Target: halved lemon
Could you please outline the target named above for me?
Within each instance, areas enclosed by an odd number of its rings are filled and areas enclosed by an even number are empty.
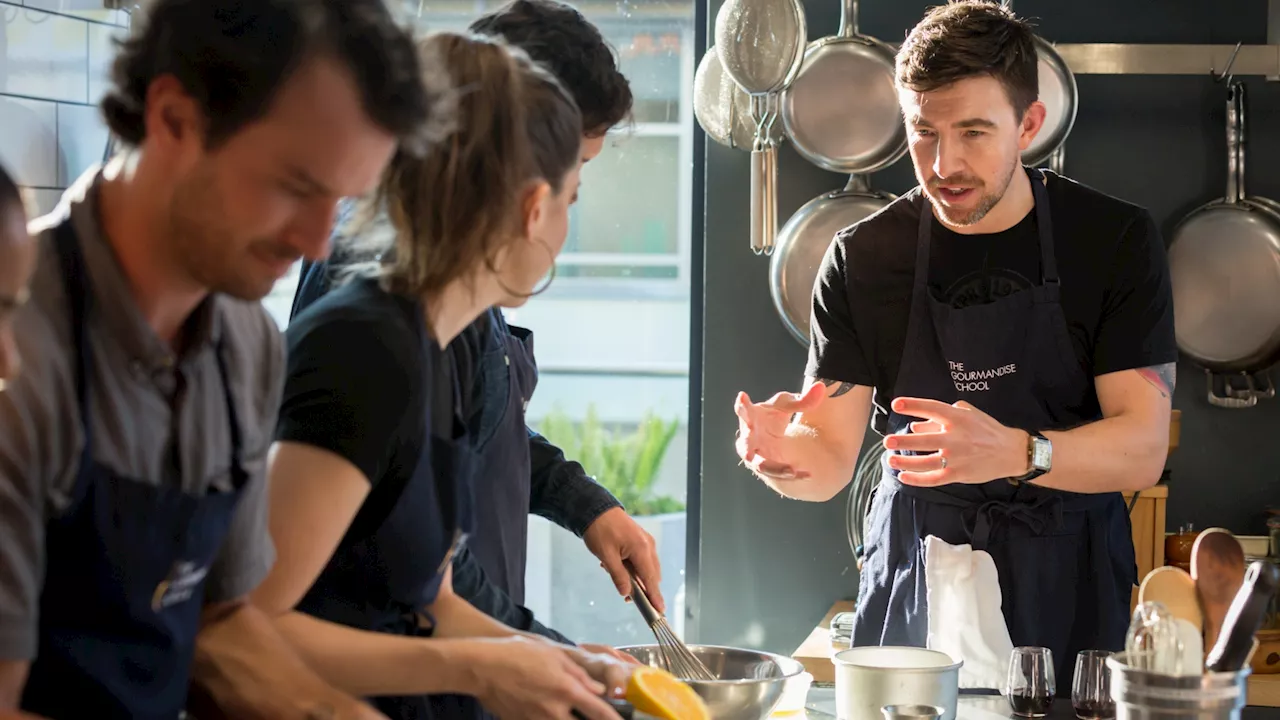
[[[628,681],[625,698],[636,710],[666,720],[712,720],[704,700],[689,686],[665,670],[648,666],[636,668]]]

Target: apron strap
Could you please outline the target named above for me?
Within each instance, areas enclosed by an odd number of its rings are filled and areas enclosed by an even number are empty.
[[[1047,177],[1040,169],[1026,168],[1031,180],[1035,205],[1037,228],[1039,234],[1043,279],[1044,284],[1056,288],[1060,283],[1056,263],[1056,257],[1053,233],[1053,228],[1046,185]]]
[[[88,470],[93,462],[93,438],[88,370],[92,365],[92,354],[88,333],[89,297],[91,285],[72,218],[68,217],[54,228],[54,245],[63,277],[70,313],[75,393],[83,438],[83,443],[68,510],[76,505],[86,492],[89,478]]]
[[[214,352],[221,381],[228,419],[231,444],[231,464],[230,469],[233,491],[237,491],[244,487],[249,481],[249,475],[243,465],[243,443],[242,428],[231,388],[225,359],[224,346],[221,337],[215,345]]]
[[[985,550],[989,545],[993,528],[1015,520],[1024,524],[1036,535],[1042,535],[1051,521],[1054,529],[1060,530],[1064,525],[1062,498],[1054,496],[1044,496],[1031,503],[994,500],[979,504],[970,517],[968,512],[965,524],[974,550]]]

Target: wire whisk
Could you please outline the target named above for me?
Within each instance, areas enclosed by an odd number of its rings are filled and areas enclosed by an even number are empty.
[[[682,680],[713,681],[718,679],[692,651],[679,639],[663,616],[656,609],[648,598],[647,590],[632,568],[628,567],[632,582],[632,598],[657,640],[660,655],[666,670]]]

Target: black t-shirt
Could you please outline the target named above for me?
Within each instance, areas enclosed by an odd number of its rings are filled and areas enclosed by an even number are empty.
[[[1056,257],[1061,285],[1060,300],[1079,365],[1094,377],[1122,370],[1163,364],[1176,361],[1171,286],[1165,248],[1149,212],[1057,175],[1046,173]],[[883,432],[884,411],[890,402],[905,344],[914,272],[919,217],[927,202],[917,187],[875,215],[840,232],[824,256],[815,286],[811,324],[811,344],[806,376],[873,386],[877,408],[876,431]],[[982,304],[1042,282],[1042,272],[1035,211],[1004,232],[981,235],[961,235],[933,221],[928,282],[936,297],[960,307]]]
[[[286,331],[287,373],[276,436],[279,441],[301,442],[333,452],[352,463],[376,487],[388,486],[363,506],[354,526],[380,521],[411,477],[427,444],[424,440],[428,430],[441,438],[459,437],[456,419],[466,406],[457,394],[455,380],[459,371],[468,372],[474,363],[459,365],[427,337],[418,302],[383,290],[375,280],[359,278],[333,290],[297,315]],[[465,333],[455,340],[464,356],[478,351],[468,343],[480,341],[479,335]]]

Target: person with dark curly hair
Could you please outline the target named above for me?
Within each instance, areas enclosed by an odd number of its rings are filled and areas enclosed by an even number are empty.
[[[661,572],[654,541],[611,494],[553,444],[526,426],[524,412],[538,382],[531,330],[507,325],[501,311],[494,307],[466,329],[450,347],[459,366],[467,369],[473,406],[472,429],[480,441],[481,466],[476,470],[476,526],[472,541],[454,557],[454,591],[480,609],[510,626],[564,642],[569,639],[538,622],[523,605],[528,519],[530,512],[546,517],[579,536],[607,570],[621,595],[629,595],[632,586],[625,562],[634,567],[658,608],[665,608],[659,589]],[[634,98],[626,78],[620,73],[613,52],[597,28],[574,8],[557,0],[516,0],[472,22],[470,31],[498,38],[522,50],[557,77],[577,102],[583,118],[581,161],[585,164],[602,152],[607,131],[629,118]],[[334,240],[334,257],[304,267],[291,314],[296,317],[329,291],[333,276],[344,261],[344,247],[360,239],[345,237],[340,219]],[[601,646],[587,646],[599,652],[613,652]],[[333,348],[335,354],[359,349]]]
[[[40,246],[28,302],[15,317],[17,342],[26,366],[0,397],[0,705],[54,718],[174,720],[191,700],[206,701],[215,718],[382,717],[370,707],[326,684],[276,631],[271,619],[246,599],[271,569],[276,554],[267,527],[266,452],[274,436],[285,373],[283,339],[259,302],[299,258],[325,255],[337,200],[373,189],[392,154],[419,146],[436,113],[410,33],[396,23],[382,0],[156,0],[131,38],[120,45],[101,110],[125,151],[77,179],[51,214],[30,224]]]

